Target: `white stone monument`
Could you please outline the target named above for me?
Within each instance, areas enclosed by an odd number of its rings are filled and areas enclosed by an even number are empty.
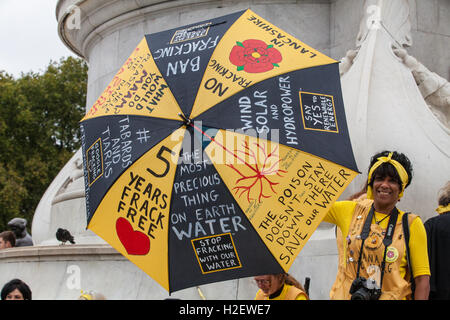
[[[345,193],[343,198],[360,189],[365,181],[369,158],[375,153],[384,149],[393,149],[406,153],[413,162],[414,171],[413,181],[398,206],[402,209],[414,211],[425,220],[434,215],[437,191],[449,179],[450,165],[450,85],[447,80],[450,72],[450,2],[443,0],[428,1],[396,0],[361,1],[357,0],[314,1],[266,0],[241,1],[187,0],[164,1],[150,0],[123,1],[101,0],[61,0],[57,2],[56,13],[60,37],[70,49],[89,63],[87,109],[95,101],[144,34],[156,32],[249,8],[284,30],[335,59],[341,59],[341,78],[348,124],[356,159],[361,172]],[[34,247],[9,249],[0,252],[0,276],[3,283],[17,277],[29,283],[36,299],[77,299],[81,290],[97,290],[110,299],[162,299],[169,296],[157,283],[86,228],[83,173],[81,155],[79,150],[60,172],[43,196],[35,212],[32,228]],[[323,223],[314,234],[295,262],[290,273],[303,283],[306,276],[311,278],[310,295],[312,299],[326,299],[337,272],[337,255],[334,226]],[[175,292],[174,297],[190,299],[253,299],[258,287],[249,278],[202,286]],[[75,237],[76,245],[60,247],[54,235],[58,227],[67,228]]]

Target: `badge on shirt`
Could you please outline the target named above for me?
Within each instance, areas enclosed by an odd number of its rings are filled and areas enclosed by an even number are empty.
[[[387,248],[386,257],[386,261],[390,263],[395,262],[397,259],[399,255],[397,248],[391,246]]]

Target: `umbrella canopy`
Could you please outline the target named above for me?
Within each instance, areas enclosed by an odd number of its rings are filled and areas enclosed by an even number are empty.
[[[88,227],[148,274],[169,292],[202,284],[262,274],[280,273],[287,271],[332,204],[356,175],[357,170],[348,133],[341,92],[337,62],[305,44],[258,16],[251,9],[195,24],[145,36],[81,122]]]

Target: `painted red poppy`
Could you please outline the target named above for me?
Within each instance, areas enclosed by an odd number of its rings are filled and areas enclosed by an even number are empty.
[[[270,71],[275,67],[279,67],[278,63],[282,61],[281,53],[271,45],[267,45],[264,41],[253,39],[249,39],[242,42],[238,42],[232,49],[230,53],[230,62],[237,66],[238,71],[244,70],[245,72],[252,73],[258,73]]]

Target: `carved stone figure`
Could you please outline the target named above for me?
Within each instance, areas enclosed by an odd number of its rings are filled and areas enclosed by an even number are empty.
[[[432,72],[416,59],[407,53],[407,51],[403,49],[397,49],[393,51],[411,71],[418,87],[425,101],[433,113],[444,126],[448,133],[450,131],[450,83],[445,79],[437,74]]]
[[[32,238],[30,234],[26,231],[27,220],[22,218],[14,218],[8,222],[8,226],[11,231],[13,231],[16,237],[16,247],[27,246],[32,246],[33,244]]]

